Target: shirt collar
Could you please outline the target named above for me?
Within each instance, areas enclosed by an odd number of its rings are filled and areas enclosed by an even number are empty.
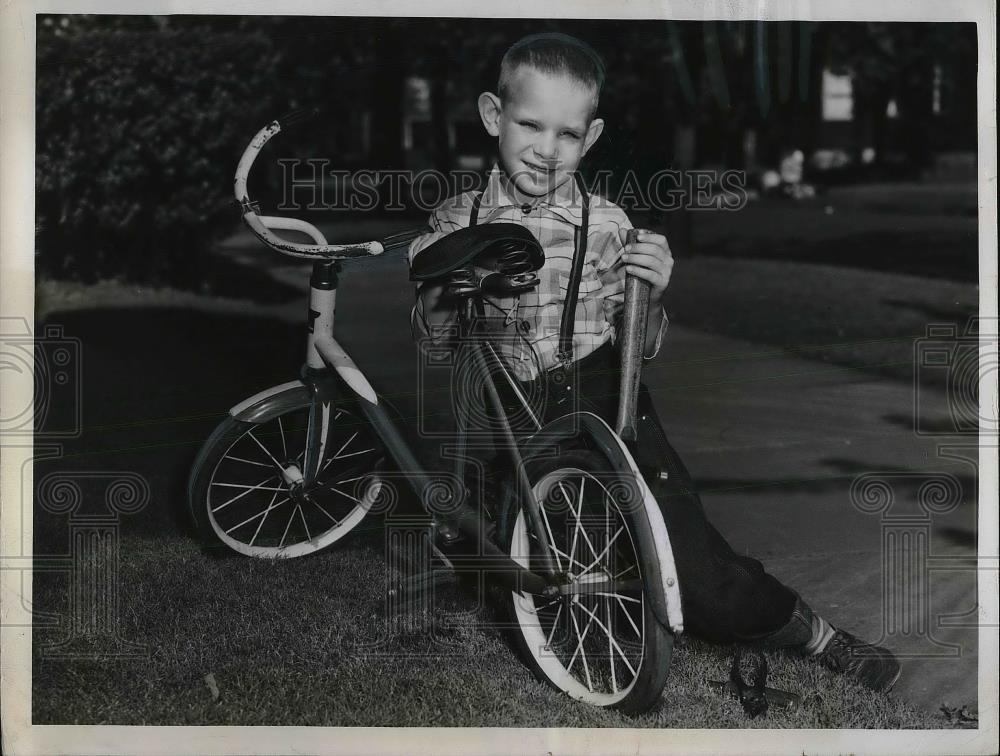
[[[552,193],[533,206],[531,212],[546,211],[576,226],[582,226],[583,221],[582,212],[583,199],[574,177],[565,182]],[[484,216],[494,209],[522,206],[512,199],[504,188],[499,164],[494,163],[487,182],[482,199],[480,215]]]

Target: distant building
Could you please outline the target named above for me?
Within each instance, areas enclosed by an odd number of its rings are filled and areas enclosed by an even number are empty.
[[[858,107],[851,75],[824,69],[822,73],[821,90],[820,126],[816,146],[821,151],[845,153],[864,163],[879,159],[900,159],[903,151],[904,132],[907,125],[897,97],[893,96],[878,104],[879,111],[875,112],[870,105]],[[937,63],[932,66],[933,77],[926,92],[926,102],[921,103],[921,116],[925,122],[920,124],[928,151],[932,153],[968,153],[976,150],[975,107],[975,77],[967,78],[953,68],[950,72],[942,65]]]

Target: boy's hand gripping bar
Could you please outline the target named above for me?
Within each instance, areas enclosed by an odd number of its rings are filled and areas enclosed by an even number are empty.
[[[616,432],[622,440],[628,443],[634,443],[637,438],[636,407],[640,381],[651,284],[647,281],[632,275],[627,275],[625,285],[624,309],[621,334],[621,355],[622,365],[619,404],[616,426]],[[630,229],[627,233],[626,244],[635,243],[638,239],[638,229]]]

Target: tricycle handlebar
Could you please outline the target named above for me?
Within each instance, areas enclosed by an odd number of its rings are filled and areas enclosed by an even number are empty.
[[[260,215],[257,207],[248,196],[247,181],[250,170],[258,154],[267,142],[282,130],[281,124],[276,120],[260,130],[249,143],[239,161],[234,182],[235,199],[241,208],[244,222],[261,241],[278,252],[298,258],[336,260],[376,255],[383,253],[383,245],[377,241],[342,245],[328,244],[320,231],[305,221]],[[315,244],[292,243],[274,233],[273,229],[293,230],[300,231],[312,237]]]

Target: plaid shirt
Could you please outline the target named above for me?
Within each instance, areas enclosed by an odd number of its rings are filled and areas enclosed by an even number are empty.
[[[568,288],[575,247],[575,233],[582,225],[582,199],[575,181],[567,181],[546,199],[531,207],[516,204],[503,189],[499,167],[494,165],[484,190],[477,223],[512,222],[527,228],[538,240],[545,253],[545,262],[538,272],[539,286],[516,297],[484,297],[490,324],[505,335],[496,339],[498,347],[519,380],[531,380],[537,376],[538,369],[547,370],[556,366],[561,315]],[[624,270],[620,230],[633,228],[625,212],[604,197],[590,195],[588,240],[574,323],[573,360],[582,359],[609,341],[616,342],[616,316],[624,299]],[[426,247],[451,232],[468,226],[476,192],[468,192],[445,200],[429,217],[430,232],[413,240],[409,250],[410,263]],[[414,325],[424,323],[420,298],[412,313]],[[659,350],[667,324],[665,316],[656,339],[654,357]],[[536,366],[533,353],[537,354],[540,365]]]

